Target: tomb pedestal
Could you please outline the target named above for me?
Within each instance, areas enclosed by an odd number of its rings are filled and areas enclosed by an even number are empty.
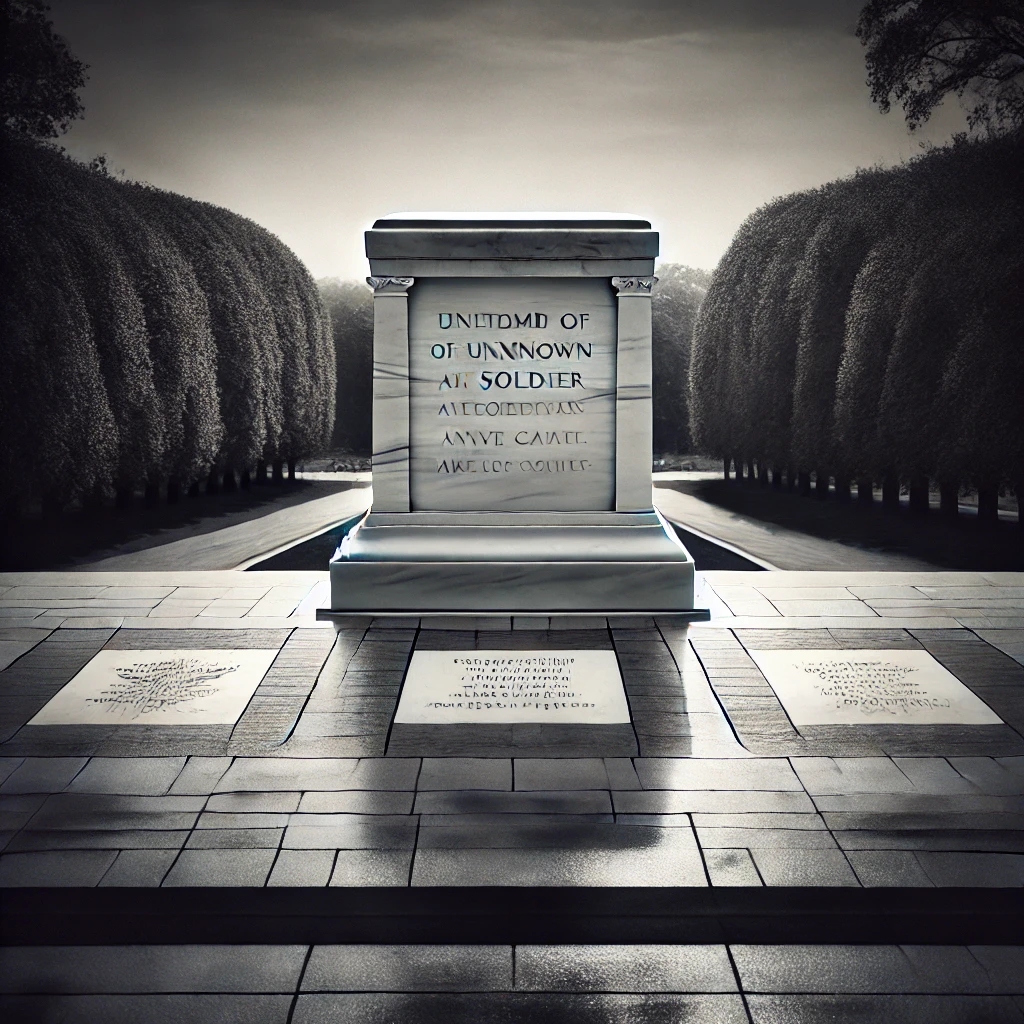
[[[365,236],[374,293],[373,506],[345,538],[330,565],[332,612],[423,613],[685,613],[693,610],[693,560],[653,505],[651,475],[651,292],[658,237],[648,222],[628,217],[473,218],[453,216],[403,215],[379,220]]]

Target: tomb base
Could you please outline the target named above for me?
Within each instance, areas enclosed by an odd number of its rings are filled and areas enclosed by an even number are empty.
[[[694,562],[673,531],[657,511],[634,513],[453,513],[449,512],[375,513],[371,510],[344,540],[331,563],[331,612],[481,614],[668,613],[693,611]]]

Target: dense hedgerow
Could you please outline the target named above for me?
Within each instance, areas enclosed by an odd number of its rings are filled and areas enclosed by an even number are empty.
[[[948,506],[962,487],[978,488],[983,513],[993,517],[998,488],[1024,483],[1024,424],[1019,397],[1024,394],[1024,246],[1024,197],[1019,174],[1024,140],[1020,134],[979,141],[960,140],[891,170],[873,170],[768,204],[747,218],[715,272],[695,326],[690,377],[691,430],[698,447],[707,454],[816,477],[847,493],[850,479],[910,484],[912,503],[926,506],[929,480],[938,483]]]
[[[140,487],[172,496],[213,473],[245,473],[260,463],[290,461],[321,448],[330,441],[334,403],[334,355],[329,322],[318,292],[306,269],[277,238],[248,220],[220,208],[90,170],[52,149],[5,133],[0,180],[0,243],[4,267],[0,282],[3,357],[0,361],[0,459],[6,512],[13,515],[41,505],[56,510],[73,501],[100,501],[115,493],[125,501]]]

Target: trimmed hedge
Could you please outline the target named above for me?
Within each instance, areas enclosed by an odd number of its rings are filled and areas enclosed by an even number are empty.
[[[961,139],[893,169],[869,171],[773,202],[748,217],[715,272],[695,325],[690,380],[691,431],[700,452],[797,478],[807,491],[812,472],[825,492],[831,480],[842,497],[856,479],[869,497],[871,482],[882,481],[895,496],[901,483],[910,485],[912,507],[927,510],[929,481],[938,482],[947,511],[955,512],[960,488],[977,488],[982,518],[995,519],[998,489],[1024,485],[1024,340],[1024,246],[1024,192],[1019,187],[1024,138],[1019,134],[978,141]]]
[[[224,209],[87,169],[51,148],[5,133],[0,182],[0,241],[4,265],[0,288],[4,359],[0,360],[0,472],[5,473],[4,512],[15,515],[42,506],[55,511],[71,502],[98,502],[114,494],[127,501],[138,487],[170,497],[210,476],[245,474],[261,463],[291,461],[324,448],[333,428],[335,366],[330,324],[314,282],[293,253],[265,229]]]

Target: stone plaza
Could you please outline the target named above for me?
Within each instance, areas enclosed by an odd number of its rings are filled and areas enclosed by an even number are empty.
[[[871,571],[850,567],[842,545],[783,536],[776,545],[822,567],[762,571],[700,571],[668,522],[684,497],[651,485],[650,295],[658,235],[636,218],[467,223],[399,216],[367,233],[375,306],[373,498],[322,499],[328,524],[360,518],[322,571],[246,571],[245,523],[232,528],[235,569],[202,569],[202,543],[183,549],[194,567],[0,573],[0,1011],[5,1021],[347,1022],[751,1022],[1024,1022],[1024,573],[912,571],[870,551]],[[734,546],[773,535],[732,520],[723,541]]]

